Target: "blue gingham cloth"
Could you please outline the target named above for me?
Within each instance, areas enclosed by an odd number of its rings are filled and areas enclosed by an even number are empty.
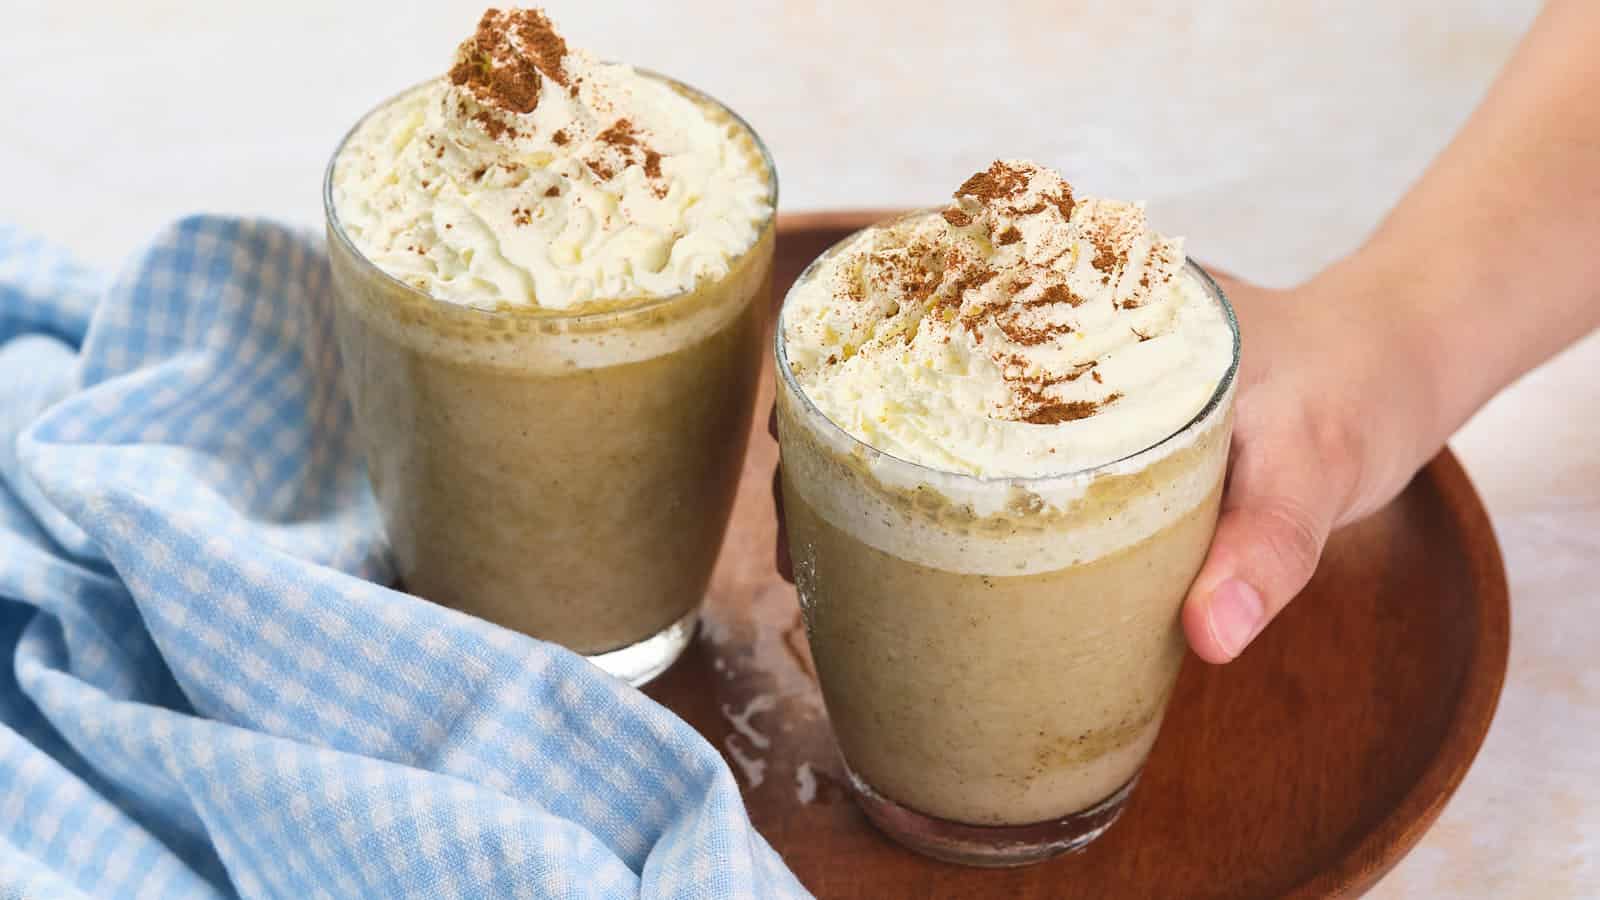
[[[382,587],[391,571],[338,377],[326,260],[308,236],[260,221],[194,216],[165,230],[115,278],[101,277],[45,243],[0,226],[0,651],[0,897],[786,897],[806,894],[749,822],[735,781],[718,753],[678,717],[570,653]]]

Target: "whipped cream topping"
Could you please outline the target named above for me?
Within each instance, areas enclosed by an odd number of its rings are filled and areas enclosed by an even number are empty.
[[[820,411],[852,436],[890,455],[939,470],[982,477],[1043,477],[1098,466],[1147,449],[1181,428],[1204,408],[1233,361],[1233,334],[1220,306],[1197,279],[1185,272],[1182,243],[1149,230],[1141,205],[1078,197],[1058,173],[1028,162],[1001,161],[963,183],[950,206],[868,229],[822,260],[790,294],[783,315],[786,354],[797,381]]]
[[[714,103],[691,97],[666,81],[568,47],[539,10],[518,10],[485,12],[474,35],[461,44],[447,76],[410,91],[369,115],[350,135],[335,164],[332,189],[337,216],[357,248],[381,269],[436,298],[478,307],[605,308],[677,294],[728,273],[732,261],[754,244],[773,211],[772,176],[750,131]]]

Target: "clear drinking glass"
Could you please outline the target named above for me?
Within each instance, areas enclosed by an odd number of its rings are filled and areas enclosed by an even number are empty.
[[[1195,279],[1221,307],[1233,332],[1233,362],[1204,409],[1155,445],[1111,464],[1044,478],[981,478],[930,469],[886,454],[848,435],[813,406],[789,368],[781,317],[775,344],[784,508],[800,603],[830,719],[859,804],[878,829],[915,850],[948,861],[981,866],[1020,866],[1085,846],[1117,819],[1153,744],[1186,649],[1179,622],[1180,604],[1205,555],[1214,530],[1231,436],[1233,387],[1239,352],[1237,324],[1224,294],[1200,267],[1190,262],[1183,277]]]
[[[341,226],[332,187],[342,143],[324,177],[324,201],[344,378],[403,586],[417,595],[578,651],[619,678],[641,685],[666,669],[688,644],[728,520],[749,432],[770,290],[775,225],[769,216],[754,244],[731,263],[729,273],[678,295],[649,298],[617,309],[571,315],[535,308],[485,310],[439,300],[389,275],[363,256]],[[748,140],[765,163],[773,210],[777,199],[776,174],[766,148],[745,122],[707,95],[649,72],[729,123],[733,140]]]

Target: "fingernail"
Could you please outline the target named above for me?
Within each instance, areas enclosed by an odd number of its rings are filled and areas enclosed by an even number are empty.
[[[1211,631],[1220,646],[1232,657],[1238,656],[1264,625],[1265,609],[1259,593],[1248,584],[1237,579],[1229,579],[1220,584],[1213,592],[1209,609],[1209,623]]]

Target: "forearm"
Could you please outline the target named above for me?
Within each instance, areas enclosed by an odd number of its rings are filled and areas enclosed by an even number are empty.
[[[1600,6],[1592,0],[1551,0],[1468,124],[1359,251],[1319,277],[1342,285],[1375,308],[1367,312],[1400,333],[1411,377],[1425,380],[1431,397],[1423,442],[1440,443],[1495,392],[1600,324],[1600,54]]]

